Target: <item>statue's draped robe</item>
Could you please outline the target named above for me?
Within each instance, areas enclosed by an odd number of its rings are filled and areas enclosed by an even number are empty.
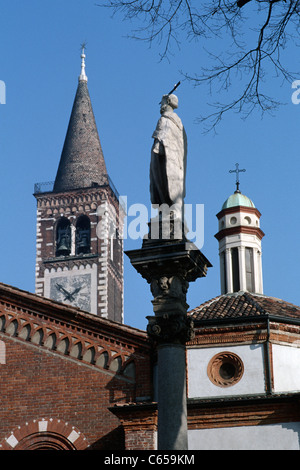
[[[187,140],[185,131],[181,121],[177,114],[173,112],[166,112],[160,117],[153,135],[154,141],[151,152],[150,175],[150,187],[151,203],[160,205],[165,203],[169,206],[176,204],[181,208],[183,205],[183,200],[185,196],[185,182],[187,151]]]

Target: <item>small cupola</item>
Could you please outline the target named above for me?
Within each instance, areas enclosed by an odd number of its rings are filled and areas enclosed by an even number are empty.
[[[239,170],[237,163],[236,170],[230,170],[237,173],[236,191],[226,199],[221,210],[217,215],[219,226],[219,231],[215,236],[219,243],[221,290],[222,294],[245,291],[262,294],[263,290],[262,265],[262,256],[261,241],[264,235],[260,227],[260,220],[261,214],[250,199],[240,191],[238,173],[246,170]]]

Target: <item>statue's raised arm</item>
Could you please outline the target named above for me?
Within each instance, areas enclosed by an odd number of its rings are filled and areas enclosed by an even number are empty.
[[[185,193],[186,163],[187,157],[187,140],[185,130],[179,117],[174,111],[178,106],[178,98],[173,94],[169,94],[162,97],[160,110],[161,116],[152,137],[154,140],[151,151],[150,174],[150,188],[151,204],[158,205],[167,204],[173,210],[175,217],[183,220],[183,208]]]

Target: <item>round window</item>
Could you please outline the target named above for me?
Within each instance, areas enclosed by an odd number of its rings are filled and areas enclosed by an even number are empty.
[[[227,387],[231,386],[235,384],[241,379],[243,375],[244,369],[243,363],[240,357],[235,354],[231,352],[223,352],[214,356],[210,361],[207,368],[207,373],[210,380],[214,385],[221,387]]]

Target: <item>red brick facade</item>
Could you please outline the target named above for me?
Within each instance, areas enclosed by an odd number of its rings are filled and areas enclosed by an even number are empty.
[[[151,396],[150,347],[144,332],[102,319],[92,315],[82,313],[78,309],[64,306],[6,286],[0,285],[1,397],[0,444],[2,449],[52,448],[97,449],[125,449],[124,431],[119,420],[109,409],[115,404],[135,401],[139,397]]]
[[[157,404],[153,402],[152,363],[154,355],[145,332],[83,312],[76,308],[67,306],[5,285],[0,284],[0,389],[1,397],[0,450],[52,449],[79,450],[85,449],[122,450],[155,450],[157,437]],[[299,393],[272,393],[267,389],[262,395],[229,397],[195,398],[188,400],[188,430],[245,426],[300,422]],[[219,326],[196,324],[196,336],[186,347],[205,347],[210,345],[253,344],[270,342],[270,353],[272,357],[272,343],[297,344],[299,340],[299,325],[274,321],[270,322],[269,335],[264,322],[265,318],[257,321]],[[280,301],[281,307],[296,317],[298,308]],[[278,303],[270,298],[262,298],[265,303],[275,303],[272,311],[275,315]],[[212,306],[208,303],[202,305],[205,311]],[[201,315],[200,306],[193,315]],[[273,373],[271,369],[271,387]]]

